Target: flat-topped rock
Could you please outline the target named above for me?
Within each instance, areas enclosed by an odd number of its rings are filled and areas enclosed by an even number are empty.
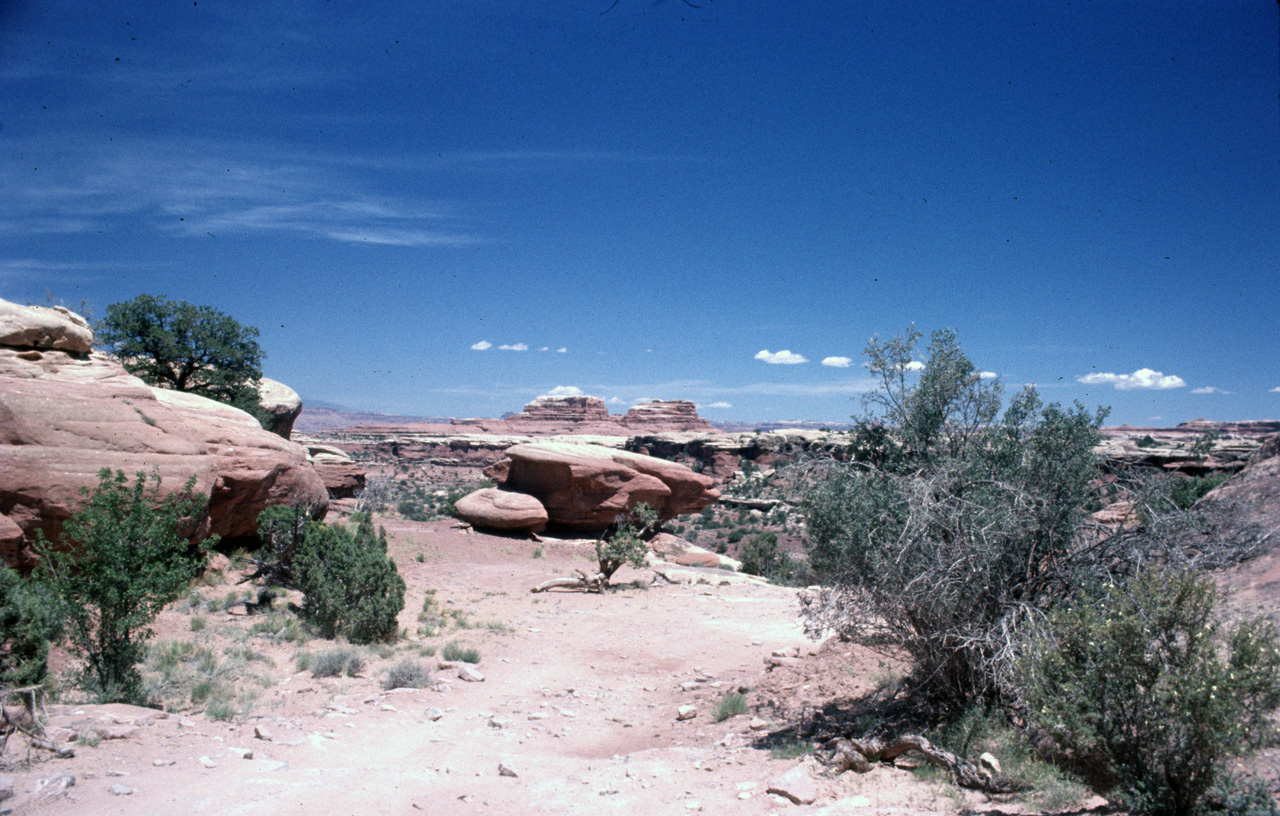
[[[485,470],[486,474],[506,490],[528,494],[538,499],[546,509],[551,524],[579,530],[601,530],[641,502],[648,504],[664,519],[701,510],[720,497],[713,480],[676,463],[639,454],[593,445],[554,442],[516,445],[506,451],[506,458]]]

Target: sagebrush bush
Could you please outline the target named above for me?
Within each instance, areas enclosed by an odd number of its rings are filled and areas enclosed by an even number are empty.
[[[350,646],[338,646],[319,653],[308,660],[308,666],[314,677],[355,677],[364,669],[364,659],[360,651]]]
[[[292,567],[293,578],[304,595],[304,614],[318,629],[321,637],[331,639],[340,635],[354,643],[367,643],[394,638],[398,630],[397,617],[404,605],[405,584],[387,550],[385,529],[375,535],[372,523],[366,515],[354,530],[340,526],[310,523],[294,556]]]
[[[1030,717],[1077,755],[1100,755],[1120,784],[1115,796],[1132,811],[1159,816],[1187,816],[1202,811],[1204,798],[1230,756],[1245,754],[1266,744],[1275,734],[1270,715],[1280,704],[1280,648],[1275,627],[1264,618],[1251,619],[1225,630],[1217,614],[1221,596],[1211,578],[1146,570],[1128,585],[1111,588],[1099,601],[1061,609],[1050,617],[1047,634],[1033,644],[1020,669]]]
[[[431,682],[431,673],[422,662],[407,658],[400,661],[389,670],[383,685],[385,689],[406,688],[423,688]]]

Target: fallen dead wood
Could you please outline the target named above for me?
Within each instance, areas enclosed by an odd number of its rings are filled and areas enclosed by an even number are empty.
[[[0,708],[0,764],[8,764],[2,758],[11,736],[20,732],[28,741],[31,746],[49,751],[59,758],[68,758],[74,756],[74,748],[60,745],[47,736],[42,721],[48,718],[44,708],[44,690],[42,686],[25,687],[0,690],[0,700],[4,701]],[[15,705],[9,703],[16,697],[21,704]]]
[[[1017,786],[1000,776],[1000,765],[992,755],[984,753],[976,764],[933,745],[925,738],[914,735],[904,735],[890,741],[837,737],[828,741],[825,747],[828,754],[824,760],[836,774],[849,770],[859,773],[869,772],[879,763],[892,761],[908,751],[915,751],[936,766],[949,769],[956,785],[993,794],[1016,792]]]
[[[573,578],[559,578],[546,581],[532,588],[530,592],[539,593],[555,588],[575,589],[599,593],[603,592],[609,585],[609,578],[604,573],[600,572],[590,576],[581,570],[574,570],[579,577]]]

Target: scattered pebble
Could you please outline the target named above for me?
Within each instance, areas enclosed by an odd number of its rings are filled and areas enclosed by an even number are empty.
[[[133,794],[133,789],[127,786],[120,784],[113,784],[108,789],[108,793],[114,796],[125,796]]]
[[[217,768],[217,763],[213,759],[206,755],[202,755],[199,760],[200,764],[207,768]]]

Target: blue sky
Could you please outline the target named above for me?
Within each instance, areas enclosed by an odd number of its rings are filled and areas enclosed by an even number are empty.
[[[249,3],[212,0],[97,4],[0,0],[0,297],[20,302],[89,302],[94,309],[147,292],[214,306],[261,330],[267,373],[313,400],[390,413],[494,417],[556,388],[604,397],[615,413],[644,398],[692,398],[709,419],[844,421],[869,383],[860,362],[868,337],[953,326],[971,359],[1013,389],[1034,382],[1047,400],[1113,406],[1112,423],[1169,425],[1183,420],[1280,417],[1280,26],[1272,0],[1181,2],[701,2],[606,0]]]

